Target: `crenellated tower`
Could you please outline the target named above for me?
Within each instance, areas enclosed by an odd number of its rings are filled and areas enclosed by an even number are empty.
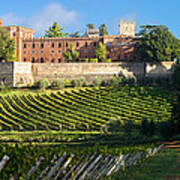
[[[135,21],[131,22],[130,20],[129,22],[125,20],[123,23],[120,19],[120,35],[125,35],[134,37],[135,35],[136,27],[135,29],[136,25]]]

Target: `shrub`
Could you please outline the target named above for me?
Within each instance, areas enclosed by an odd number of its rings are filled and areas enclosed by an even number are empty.
[[[54,89],[61,89],[65,87],[65,83],[64,79],[58,79],[54,80],[51,84],[51,88]]]
[[[102,82],[102,79],[101,78],[96,76],[93,80],[92,84],[94,87],[101,86]]]
[[[101,62],[106,63],[110,63],[111,61],[110,57],[109,59],[102,59]]]
[[[7,92],[11,90],[11,87],[10,86],[6,86],[3,81],[2,83],[1,81],[0,86],[0,91],[5,92]]]
[[[82,87],[86,85],[86,79],[83,77],[79,78],[77,78],[72,80],[71,83],[72,86],[75,87]]]
[[[168,139],[173,135],[172,127],[170,122],[166,121],[167,122],[160,122],[159,125],[159,130],[160,134],[163,138]]]
[[[106,86],[109,86],[118,87],[120,83],[120,79],[115,77],[113,77],[107,80],[106,81]]]
[[[98,63],[98,58],[90,58],[90,63]]]
[[[88,63],[89,62],[89,58],[85,58],[80,61],[83,62]]]
[[[47,88],[49,84],[48,80],[46,79],[42,79],[34,83],[34,87],[38,89],[42,89],[41,90],[47,89]]]
[[[149,123],[147,119],[145,118],[143,118],[141,122],[141,132],[143,135],[148,136],[149,134]]]

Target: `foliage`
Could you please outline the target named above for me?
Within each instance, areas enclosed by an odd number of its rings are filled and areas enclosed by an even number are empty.
[[[111,61],[110,57],[109,59],[102,59],[101,62],[106,63],[110,63]]]
[[[11,90],[11,87],[4,84],[4,82],[1,82],[0,85],[0,91],[3,92],[7,92]]]
[[[94,24],[89,23],[88,25],[87,23],[87,28],[90,29],[95,29],[95,28]]]
[[[139,36],[136,40],[136,45],[134,53],[138,56],[137,57],[145,61],[152,61],[150,62],[157,61],[173,61],[175,58],[180,59],[180,55],[179,51],[180,47],[180,41],[174,36],[172,34],[168,29],[166,26],[154,26],[148,25],[146,26],[141,26],[142,29],[140,31],[138,35]]]
[[[98,58],[90,58],[89,62],[90,60],[90,63],[98,63]]]
[[[49,83],[47,79],[42,79],[34,83],[34,87],[41,90],[44,90],[48,88]]]
[[[105,86],[109,86],[118,87],[120,85],[121,79],[122,78],[113,77],[111,78],[106,80],[104,84]]]
[[[80,61],[83,62],[88,63],[89,62],[89,58],[85,58]]]
[[[50,29],[46,31],[45,37],[64,37],[68,35],[68,33],[61,32],[65,29],[61,27],[60,27],[58,23],[57,22],[53,22],[55,23],[51,26],[53,27],[48,28]]]
[[[107,54],[106,50],[106,46],[103,45],[102,42],[99,42],[99,43],[95,50],[95,55],[98,59],[102,60],[106,59],[106,54]]]
[[[79,56],[79,52],[75,50],[73,44],[70,44],[70,48],[68,48],[66,52],[63,53],[63,55],[66,59],[67,60],[71,62],[75,61]]]
[[[61,89],[65,87],[65,83],[64,79],[58,79],[54,80],[51,84],[51,88],[56,89]]]
[[[99,35],[102,36],[108,35],[107,28],[105,24],[102,24],[99,28]]]
[[[80,31],[76,31],[78,32],[72,33],[68,36],[73,37],[80,37]]]
[[[172,137],[173,134],[172,127],[171,123],[168,121],[164,122],[160,122],[159,125],[159,130],[160,134],[163,138],[168,139],[171,137]]]
[[[98,87],[101,86],[102,82],[102,79],[100,77],[96,76],[93,80],[92,84],[94,87]]]
[[[15,43],[14,39],[11,39],[7,31],[8,30],[6,30],[2,27],[0,27],[0,62],[8,62],[15,61]]]
[[[83,77],[79,78],[77,78],[72,80],[71,83],[72,86],[75,87],[82,87],[86,85],[86,79]]]
[[[175,82],[173,82],[175,87],[179,90],[180,90],[180,64],[179,63],[175,65],[175,68],[173,76],[173,81]]]

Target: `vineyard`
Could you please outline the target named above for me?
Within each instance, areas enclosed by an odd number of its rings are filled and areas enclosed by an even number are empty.
[[[134,87],[126,86],[124,87],[115,88],[105,87],[89,87],[78,89],[59,91],[48,93],[40,93],[36,94],[30,93],[26,95],[8,95],[0,97],[0,127],[1,131],[36,131],[45,130],[60,131],[98,132],[104,124],[105,124],[114,117],[119,117],[123,120],[132,120],[137,123],[141,122],[142,118],[152,119],[156,122],[165,121],[170,119],[171,115],[173,98],[173,94],[165,90],[159,88],[145,87]]]

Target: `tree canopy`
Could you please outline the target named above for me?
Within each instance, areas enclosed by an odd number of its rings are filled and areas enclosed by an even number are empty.
[[[46,32],[45,37],[64,37],[68,35],[68,33],[61,32],[65,29],[62,27],[61,28],[57,22],[53,22],[55,23],[49,28],[50,29],[44,32]]]
[[[138,58],[139,58],[146,61],[172,61],[175,59],[179,59],[180,57],[180,40],[179,40],[170,32],[166,26],[159,26],[151,25],[147,25],[145,26],[140,26],[141,28],[140,32],[136,35],[138,35],[138,38],[136,40],[135,53],[137,57]]]
[[[104,24],[102,24],[99,28],[99,35],[102,36],[107,35],[108,34],[106,25]]]
[[[15,60],[15,43],[14,39],[10,38],[10,37],[7,30],[6,30],[2,27],[0,27],[0,62],[10,62]]]
[[[98,59],[102,60],[106,59],[106,53],[107,55],[106,46],[103,45],[102,42],[99,42],[98,46],[96,48],[95,52],[95,56],[99,58]]]
[[[95,28],[94,24],[89,23],[88,25],[87,23],[87,28],[90,29],[95,29]]]
[[[63,55],[66,59],[67,60],[69,61],[72,62],[78,58],[79,56],[79,52],[74,49],[73,44],[70,44],[70,48],[68,48],[66,52],[65,51]]]

